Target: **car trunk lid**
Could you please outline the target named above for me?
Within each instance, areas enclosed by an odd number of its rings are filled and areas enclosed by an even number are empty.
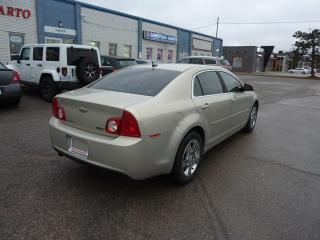
[[[66,114],[66,119],[65,124],[77,128],[90,132],[104,135],[115,136],[105,132],[105,126],[108,119],[114,117],[121,117],[124,109],[131,105],[146,101],[152,97],[146,96],[126,93],[94,89],[84,88],[76,91],[72,91],[58,98],[59,105],[63,107]]]

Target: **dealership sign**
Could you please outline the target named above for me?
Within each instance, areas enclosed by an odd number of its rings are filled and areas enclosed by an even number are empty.
[[[144,31],[144,35],[143,33],[144,39],[148,40],[164,42],[171,43],[177,43],[178,40],[176,36],[173,36],[160,33],[152,32],[148,31]]]
[[[25,19],[26,19],[30,18],[31,14],[31,11],[27,9],[18,8],[9,6],[0,5],[0,15],[2,15],[14,17],[20,18],[21,17]]]
[[[49,26],[44,26],[44,31],[48,33],[61,34],[67,35],[76,36],[76,30],[73,29],[61,28]]]

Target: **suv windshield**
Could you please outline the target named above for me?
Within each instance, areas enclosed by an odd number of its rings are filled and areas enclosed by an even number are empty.
[[[90,60],[98,62],[98,55],[96,50],[92,48],[93,49],[86,49],[80,48],[71,47],[67,48],[67,64],[70,65],[77,65],[78,63],[84,59],[90,59]]]
[[[134,94],[150,96],[155,96],[163,89],[174,79],[182,72],[177,71],[160,69],[146,68],[131,68],[119,71],[109,75],[99,80],[90,86],[90,88],[120,92],[130,93]]]

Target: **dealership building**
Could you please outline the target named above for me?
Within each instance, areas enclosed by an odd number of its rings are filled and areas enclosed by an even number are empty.
[[[101,55],[121,56],[145,59],[162,62],[175,62],[189,55],[198,55],[221,56],[223,43],[222,39],[199,33],[178,27],[131,15],[71,0],[1,0],[0,5],[0,62],[7,62],[17,57],[22,45],[26,44],[43,43],[71,43],[89,45],[99,47]]]

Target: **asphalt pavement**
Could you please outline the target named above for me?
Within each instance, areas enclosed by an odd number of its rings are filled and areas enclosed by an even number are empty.
[[[25,89],[20,106],[16,108],[2,107],[0,111],[0,239],[172,239],[234,239],[238,240],[293,239],[316,240],[320,239],[320,80],[295,79],[240,75],[241,79],[254,85],[260,97],[261,101],[256,129],[250,134],[240,132],[211,150],[205,155],[197,177],[189,184],[185,186],[175,185],[169,178],[164,176],[142,181],[134,181],[124,176],[79,164],[68,159],[59,157],[49,146],[48,123],[51,113],[51,106],[42,100],[36,89]]]

